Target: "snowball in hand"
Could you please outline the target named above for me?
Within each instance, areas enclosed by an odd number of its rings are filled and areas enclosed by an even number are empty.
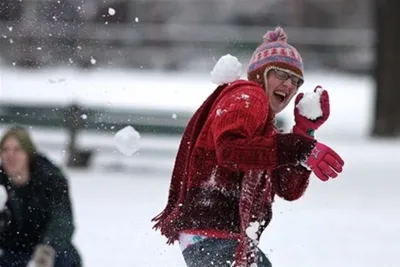
[[[241,75],[241,71],[242,65],[237,58],[229,54],[226,55],[221,57],[216,64],[211,72],[211,78],[212,82],[218,85],[221,85],[230,83],[235,81],[239,79]]]
[[[5,209],[5,205],[7,201],[8,197],[7,192],[4,186],[2,185],[0,185],[0,211],[3,211]]]
[[[301,115],[311,120],[315,120],[323,115],[323,114],[320,103],[320,97],[323,91],[323,89],[322,88],[318,88],[315,92],[306,92],[303,97],[296,106],[299,110],[300,115]]]
[[[140,145],[140,134],[131,126],[126,126],[115,134],[114,139],[116,145],[119,151],[123,154],[127,156],[131,156],[133,154],[139,149]]]

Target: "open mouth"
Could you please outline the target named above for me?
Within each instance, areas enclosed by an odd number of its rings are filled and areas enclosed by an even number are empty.
[[[273,93],[276,98],[281,102],[285,102],[284,101],[287,95],[285,92],[279,91],[274,91],[274,93]]]

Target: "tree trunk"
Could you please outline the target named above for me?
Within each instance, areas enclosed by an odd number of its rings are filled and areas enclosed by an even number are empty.
[[[376,55],[375,66],[374,73],[375,71],[376,90],[374,127],[373,125],[372,135],[378,137],[394,137],[400,135],[400,44],[400,35],[398,31],[400,28],[400,16],[398,12],[400,8],[400,1],[396,0],[374,0],[375,4],[373,10],[375,10],[376,44],[375,42]]]

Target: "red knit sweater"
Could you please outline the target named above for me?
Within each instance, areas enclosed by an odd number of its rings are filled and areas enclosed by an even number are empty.
[[[242,80],[227,85],[218,87],[195,113],[191,119],[183,135],[176,159],[171,182],[168,203],[163,212],[153,219],[156,223],[154,227],[168,238],[168,244],[178,240],[179,232],[186,231],[201,233],[209,236],[238,239],[239,243],[236,253],[236,266],[246,266],[257,260],[252,256],[258,240],[252,240],[246,236],[246,230],[251,222],[259,222],[258,239],[272,217],[271,205],[276,194],[288,200],[295,200],[302,195],[308,184],[310,172],[300,165],[299,161],[307,156],[315,145],[315,141],[297,134],[277,134],[273,124],[273,117],[269,112],[268,100],[263,88],[259,84]]]

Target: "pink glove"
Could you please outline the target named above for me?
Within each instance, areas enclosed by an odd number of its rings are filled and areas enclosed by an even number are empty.
[[[311,154],[307,159],[306,164],[314,173],[320,180],[325,181],[329,180],[329,178],[336,178],[338,175],[338,173],[341,173],[343,169],[344,163],[343,159],[331,148],[321,143],[317,142],[316,145],[312,151]]]
[[[307,136],[314,136],[314,132],[329,118],[330,112],[330,107],[329,96],[328,92],[320,87],[322,86],[317,86],[314,90],[315,93],[318,90],[322,90],[320,97],[320,107],[323,115],[315,120],[312,120],[306,117],[301,115],[297,106],[300,101],[304,95],[303,93],[298,94],[295,100],[295,107],[294,111],[295,121],[295,125],[293,128],[293,132]]]

